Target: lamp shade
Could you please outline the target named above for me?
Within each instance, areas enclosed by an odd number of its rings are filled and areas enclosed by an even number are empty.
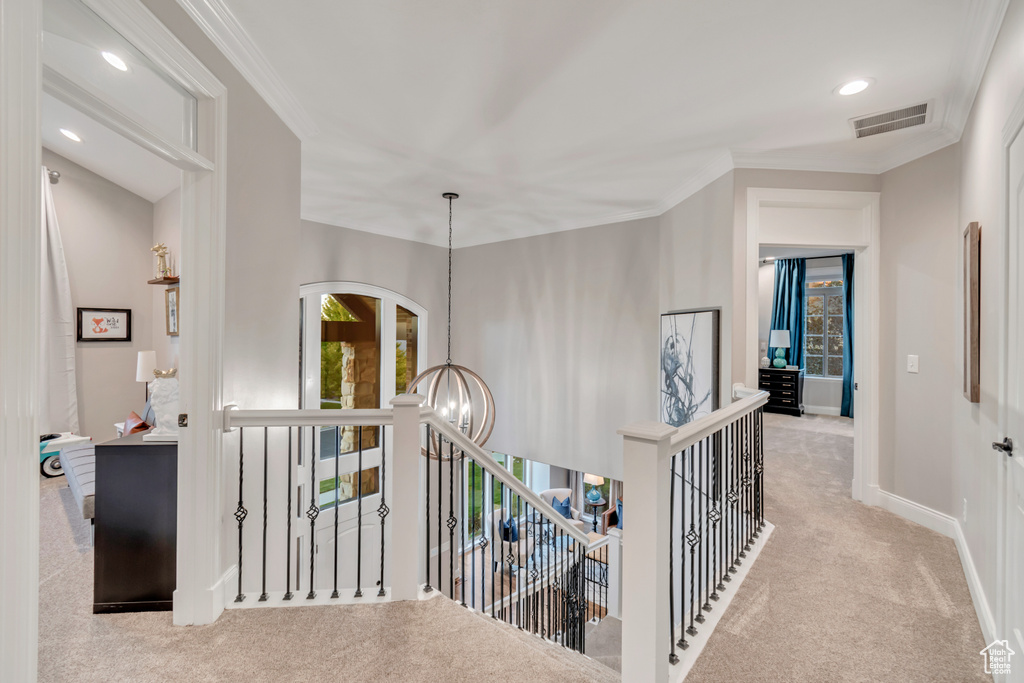
[[[151,350],[138,352],[136,382],[148,382],[154,379],[153,371],[156,367],[155,351]]]
[[[583,478],[584,483],[588,484],[592,486],[602,486],[604,483],[604,478],[599,475],[589,474],[585,474]]]
[[[770,330],[769,346],[776,348],[788,348],[791,346],[789,330]]]

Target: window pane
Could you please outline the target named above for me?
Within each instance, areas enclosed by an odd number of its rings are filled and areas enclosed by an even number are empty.
[[[829,315],[843,315],[843,300],[842,296],[829,296],[827,299],[827,307]]]
[[[820,316],[808,316],[806,320],[806,335],[822,335],[824,330],[824,319]]]
[[[828,354],[830,357],[835,356],[841,358],[843,351],[843,337],[839,336],[829,336],[828,341]]]
[[[321,296],[321,409],[380,408],[380,319],[381,303],[379,299],[351,294],[330,294]],[[343,427],[340,453],[352,452],[358,449],[358,427]],[[377,427],[362,429],[363,448],[371,448],[377,445]]]
[[[320,508],[333,508],[337,497],[340,497],[341,505],[357,498],[358,488],[357,472],[351,472],[339,476],[337,480],[333,477],[321,480],[320,485]],[[379,468],[375,467],[362,470],[362,498],[379,493]]]
[[[396,351],[396,394],[406,393],[407,388],[415,377],[417,373],[417,351],[418,317],[410,311],[401,306],[397,306]]]
[[[823,296],[807,296],[807,307],[806,316],[823,315]]]
[[[828,321],[828,335],[843,335],[843,318],[840,314],[839,316],[829,316]]]
[[[484,502],[483,498],[485,491],[484,487],[485,471],[472,460],[467,466],[467,505],[469,521],[466,533],[471,535],[480,533],[482,529],[482,512],[484,508]]]
[[[823,355],[823,338],[820,336],[809,336],[806,337],[806,352],[811,355]]]
[[[842,377],[843,373],[842,357],[830,357],[828,360],[828,376]]]
[[[821,377],[823,364],[822,357],[818,356],[808,356],[805,358],[806,370],[807,374]]]

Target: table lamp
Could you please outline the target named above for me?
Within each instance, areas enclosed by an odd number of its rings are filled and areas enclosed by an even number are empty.
[[[585,474],[583,480],[585,484],[591,485],[591,489],[587,492],[586,497],[590,503],[594,503],[600,500],[602,496],[597,487],[604,485],[604,479],[601,475]]]
[[[149,382],[154,379],[154,371],[156,364],[155,351],[151,350],[147,350],[138,352],[136,378],[136,382],[146,382],[146,400],[149,401]]]
[[[786,351],[791,346],[789,330],[770,330],[769,346],[776,349],[773,365],[777,368],[784,368],[787,366]]]

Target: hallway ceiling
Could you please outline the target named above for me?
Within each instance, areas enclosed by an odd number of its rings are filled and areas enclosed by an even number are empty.
[[[374,2],[310,0],[301,4],[246,0],[179,0],[302,140],[302,213],[306,219],[437,244],[446,244],[446,207],[440,193],[455,190],[455,243],[462,246],[658,215],[732,167],[758,167],[879,173],[958,141],[1008,0],[863,0],[857,4],[800,0],[706,2],[650,0],[497,0],[493,2],[389,0]],[[856,141],[849,119],[925,102],[932,108],[929,124]],[[874,85],[858,95],[841,97],[832,89],[859,76],[873,78]]]

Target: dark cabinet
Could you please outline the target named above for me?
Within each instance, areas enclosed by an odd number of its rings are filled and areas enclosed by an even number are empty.
[[[141,433],[97,445],[95,449],[96,468],[95,481],[94,613],[171,610],[173,593],[176,584],[177,474],[177,443],[143,442]]]
[[[770,392],[769,401],[763,409],[767,412],[773,412],[794,415],[799,417],[803,411],[803,401],[802,396],[804,380],[804,371],[773,368],[759,368],[759,389]]]

